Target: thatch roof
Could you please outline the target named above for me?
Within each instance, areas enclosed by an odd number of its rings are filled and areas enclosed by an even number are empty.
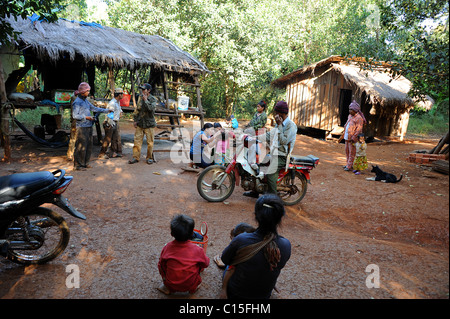
[[[57,61],[64,55],[69,56],[72,61],[77,56],[81,56],[85,61],[104,67],[135,69],[151,65],[159,68],[163,68],[177,72],[196,74],[209,72],[206,66],[188,53],[182,50],[168,40],[156,35],[145,35],[105,26],[61,19],[54,23],[40,22],[33,22],[29,19],[6,19],[12,26],[15,31],[21,32],[17,41],[21,49],[31,47],[39,59]]]
[[[364,91],[372,104],[378,103],[382,106],[395,104],[407,107],[412,107],[416,102],[408,96],[412,84],[409,80],[402,76],[393,77],[388,71],[389,63],[383,63],[378,67],[371,70],[361,68],[356,58],[351,61],[339,56],[332,56],[318,62],[299,69],[272,82],[272,85],[278,87],[285,87],[289,81],[302,75],[309,75],[314,76],[314,71],[320,67],[328,67],[343,75],[346,81],[355,85],[360,94]],[[430,108],[433,103],[432,99],[427,96],[427,101],[422,103],[426,108]]]

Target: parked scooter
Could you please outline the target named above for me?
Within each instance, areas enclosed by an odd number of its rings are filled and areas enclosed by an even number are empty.
[[[85,220],[87,218],[75,209],[62,194],[72,181],[73,176],[66,176],[64,170],[60,169],[52,172],[46,171],[27,173],[19,173],[0,177],[0,254],[15,262],[23,264],[42,264],[54,259],[62,253],[68,244],[70,236],[69,228],[63,217],[58,213],[41,205],[47,203],[55,205],[74,217]]]
[[[266,192],[268,188],[266,177],[261,177],[256,170],[252,168],[247,159],[248,149],[248,136],[243,135],[236,149],[236,154],[227,166],[217,165],[213,165],[206,168],[199,176],[197,182],[197,189],[200,195],[209,202],[220,202],[225,200],[233,193],[235,186],[240,184],[246,191],[251,191],[262,194]],[[294,205],[300,202],[305,196],[307,189],[307,183],[310,182],[310,172],[319,162],[319,158],[312,155],[306,156],[290,156],[290,160],[285,169],[281,169],[277,181],[277,188],[278,194],[283,201],[285,205]]]

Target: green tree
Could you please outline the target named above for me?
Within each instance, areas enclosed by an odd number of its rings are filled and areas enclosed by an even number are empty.
[[[192,54],[206,64],[212,72],[202,81],[203,101],[208,116],[226,116],[233,112],[239,116],[250,116],[254,111],[256,103],[261,99],[265,99],[272,106],[277,99],[282,99],[282,92],[273,90],[270,86],[271,81],[304,65],[334,54],[367,54],[376,46],[381,52],[383,40],[378,38],[372,28],[366,23],[371,13],[367,6],[374,0],[365,0],[357,2],[350,0],[172,0],[165,1],[148,0],[109,0],[109,20],[104,22],[111,26],[139,33],[159,35],[169,39],[182,49]]]
[[[420,0],[376,0],[381,12],[382,27],[387,31],[389,43],[395,51],[393,73],[403,75],[412,81],[413,87],[410,93],[412,96],[419,97],[429,94],[435,98],[439,96],[448,98],[449,94],[449,5],[447,1],[437,0],[424,1]]]
[[[10,43],[11,37],[15,38],[16,34],[9,23],[3,18],[20,17],[24,19],[30,16],[34,13],[38,14],[41,18],[51,22],[57,20],[57,13],[63,8],[60,4],[60,0],[21,0],[23,1],[0,0],[0,44]]]

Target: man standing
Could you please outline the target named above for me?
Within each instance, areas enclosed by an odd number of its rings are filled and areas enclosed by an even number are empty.
[[[146,83],[140,87],[142,93],[138,100],[136,109],[134,113],[134,126],[136,129],[134,138],[133,155],[133,159],[129,161],[129,164],[133,164],[139,162],[143,140],[145,135],[147,139],[147,153],[146,160],[147,164],[151,164],[154,162],[153,153],[154,129],[156,126],[156,121],[154,116],[157,103],[157,99],[150,94],[152,87],[150,84]]]
[[[272,155],[271,162],[268,168],[267,180],[268,182],[268,192],[271,193],[277,194],[277,181],[280,169],[284,168],[286,165],[287,157],[292,151],[295,145],[297,130],[298,130],[297,126],[288,116],[289,109],[287,103],[284,101],[280,101],[275,105],[274,112],[274,116],[276,123],[275,128],[269,132],[266,133],[272,143],[271,152]]]
[[[114,97],[107,105],[106,109],[114,111],[108,115],[103,124],[105,134],[99,156],[100,159],[107,159],[110,157],[122,157],[122,148],[120,132],[119,125],[119,120],[123,111],[122,110],[119,102],[123,97],[123,88],[116,88],[114,92]],[[109,146],[110,146],[112,154],[107,155],[107,151]]]
[[[106,113],[112,111],[102,108],[94,107],[87,99],[91,89],[88,83],[82,82],[79,86],[77,91],[74,93],[77,97],[72,104],[73,112],[73,117],[76,121],[76,130],[77,128],[76,136],[74,158],[74,169],[79,170],[84,170],[91,167],[89,163],[92,151],[92,133],[93,131],[92,126],[94,122],[94,118],[91,114],[91,111]]]

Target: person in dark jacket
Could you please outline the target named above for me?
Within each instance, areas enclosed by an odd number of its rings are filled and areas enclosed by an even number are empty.
[[[150,94],[152,87],[150,84],[146,83],[140,87],[142,93],[138,100],[136,109],[133,115],[134,119],[134,126],[136,129],[134,137],[133,157],[129,162],[129,164],[133,164],[139,162],[144,136],[147,138],[147,147],[146,164],[154,164],[153,150],[154,136],[154,130],[156,126],[155,113],[157,103],[157,99]]]

